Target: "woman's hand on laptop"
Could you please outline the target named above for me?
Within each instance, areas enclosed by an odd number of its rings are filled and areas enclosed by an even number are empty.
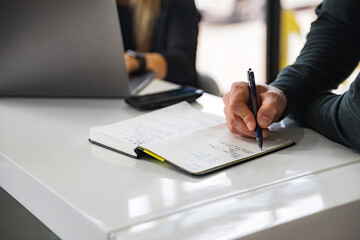
[[[138,60],[134,57],[126,53],[124,55],[125,60],[125,64],[128,72],[129,74],[135,72],[140,66],[140,64]]]

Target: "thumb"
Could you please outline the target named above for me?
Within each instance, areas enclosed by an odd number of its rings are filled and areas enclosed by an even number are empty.
[[[257,121],[260,127],[263,128],[268,128],[273,122],[277,113],[275,105],[272,103],[263,102],[263,103],[259,109],[257,115]]]

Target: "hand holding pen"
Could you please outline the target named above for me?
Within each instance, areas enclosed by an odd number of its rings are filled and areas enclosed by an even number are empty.
[[[226,118],[228,127],[231,132],[246,137],[256,138],[255,137],[256,122],[262,130],[263,139],[267,137],[269,133],[268,127],[274,122],[280,119],[285,109],[287,102],[286,96],[284,94],[281,90],[272,86],[264,84],[256,84],[256,92],[259,105],[258,106],[257,117],[255,118],[251,108],[249,87],[248,82],[236,82],[233,83],[230,91],[224,95],[223,99],[225,106],[224,111]]]

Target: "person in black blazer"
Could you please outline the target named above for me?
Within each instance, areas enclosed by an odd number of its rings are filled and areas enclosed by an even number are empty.
[[[182,85],[186,85],[197,86],[197,75],[195,66],[197,45],[198,30],[198,26],[201,16],[195,6],[194,0],[117,0],[118,10],[124,44],[126,65],[129,73],[145,71],[154,71],[159,79],[164,79]]]

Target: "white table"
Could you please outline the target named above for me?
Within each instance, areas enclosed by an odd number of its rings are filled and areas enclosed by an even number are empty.
[[[148,158],[140,160],[130,158],[88,143],[89,128],[130,118],[144,113],[128,107],[122,99],[41,99],[1,98],[0,106],[0,185],[62,239],[205,239],[360,239],[358,224],[360,217],[360,154],[325,138],[311,130],[298,127],[294,122],[287,120],[273,126],[272,130],[287,138],[295,139],[296,145],[266,156],[201,177],[191,176],[159,161]],[[205,93],[194,105],[204,111],[222,114],[223,103],[221,99]],[[154,81],[146,90],[174,87],[159,81]]]

